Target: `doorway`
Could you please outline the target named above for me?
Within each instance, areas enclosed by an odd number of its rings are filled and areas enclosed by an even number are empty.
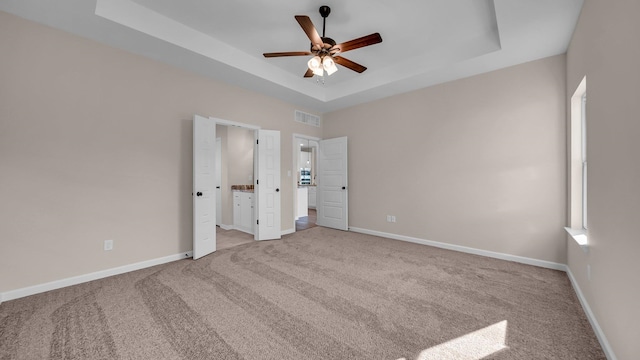
[[[216,127],[225,126],[229,134],[239,132],[242,139],[232,145],[238,148],[239,157],[233,159],[234,169],[228,166],[226,170],[230,173],[235,172],[236,162],[253,163],[253,168],[245,166],[239,174],[232,175],[227,185],[227,210],[231,204],[233,228],[242,229],[249,233],[253,233],[255,240],[264,240],[281,239],[281,235],[280,150],[280,132],[275,130],[266,130],[256,126],[226,120],[210,118],[216,122]],[[223,208],[223,222],[230,217],[225,217]],[[229,182],[240,182],[236,185]],[[221,170],[224,172],[224,162]],[[234,221],[241,218],[240,222]],[[241,145],[245,143],[252,145]],[[232,189],[234,185],[238,186]]]
[[[238,230],[249,234],[253,234],[252,222],[249,215],[243,222],[234,206],[234,202],[239,196],[253,193],[255,172],[254,174],[255,130],[241,127],[222,124],[216,124],[216,149],[219,145],[220,152],[216,156],[216,176],[220,178],[220,190],[216,189],[220,197],[216,199],[219,204],[220,213],[217,217],[216,225],[224,230]]]
[[[216,177],[217,181],[216,192],[217,209],[216,214],[216,234],[217,250],[224,249],[252,242],[254,241],[253,188],[254,170],[255,130],[242,127],[222,124],[216,124]]]
[[[217,244],[218,206],[217,198],[221,198],[221,208],[220,227],[229,224],[229,215],[225,216],[224,195],[232,190],[229,183],[224,181],[225,165],[216,154],[224,150],[224,142],[221,138],[221,150],[218,150],[216,132],[218,125],[250,129],[248,144],[252,154],[247,155],[248,151],[241,155],[254,162],[248,168],[253,170],[241,182],[250,182],[251,184],[240,184],[242,190],[255,190],[248,197],[243,195],[242,219],[250,219],[243,223],[249,230],[253,229],[253,240],[281,239],[280,159],[280,132],[275,130],[264,130],[256,126],[194,115],[193,140],[193,256],[194,260],[216,251]],[[224,174],[218,183],[218,173]],[[259,184],[259,179],[262,175],[263,183]],[[220,195],[218,195],[217,186],[220,186]]]
[[[293,134],[293,162],[292,169],[294,169],[293,179],[294,197],[294,227],[295,231],[302,231],[317,226],[316,198],[317,158],[318,144],[319,138],[311,137],[299,134]]]
[[[293,134],[293,165],[294,173],[292,177],[294,189],[294,221],[293,228],[297,231],[304,230],[316,226],[321,226],[348,231],[348,192],[347,137],[329,139],[325,140],[300,134]]]

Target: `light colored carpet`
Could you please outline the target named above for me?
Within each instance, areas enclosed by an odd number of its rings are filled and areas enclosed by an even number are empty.
[[[254,235],[239,231],[240,230],[225,230],[219,227],[216,227],[216,249],[221,250],[229,248],[236,246],[254,242]]]
[[[0,307],[0,359],[402,359],[605,359],[566,275],[562,272],[376,237],[316,227],[275,241],[255,242],[222,250],[196,261],[188,259],[4,303]]]

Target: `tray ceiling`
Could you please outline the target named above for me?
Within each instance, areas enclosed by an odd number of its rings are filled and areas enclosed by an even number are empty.
[[[199,0],[52,0],[1,1],[1,10],[158,60],[193,72],[280,98],[293,104],[320,112],[330,111],[445,82],[566,52],[582,6],[583,0],[417,0],[395,1],[390,0],[310,1],[275,0],[265,1],[230,0],[203,1]],[[308,51],[309,41],[293,15],[308,15],[322,35],[322,19],[317,9],[322,5],[329,5],[332,11],[326,22],[326,35],[340,42],[377,32],[383,37],[382,43],[344,53],[344,57],[366,66],[368,70],[360,75],[344,67],[331,76],[303,78],[308,57],[264,58],[261,53],[283,51]]]

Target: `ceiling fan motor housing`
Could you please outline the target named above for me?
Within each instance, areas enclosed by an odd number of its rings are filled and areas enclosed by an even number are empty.
[[[313,43],[311,43],[310,47],[310,51],[315,54],[320,56],[330,54],[329,50],[335,46],[337,44],[336,41],[331,38],[325,37],[321,37],[321,41],[322,40],[324,45],[323,48],[319,49],[316,46],[315,48]]]

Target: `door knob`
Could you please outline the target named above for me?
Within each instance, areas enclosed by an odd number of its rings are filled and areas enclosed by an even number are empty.
[[[278,192],[281,190],[278,188],[277,187],[275,191]]]
[[[342,190],[346,190],[346,187],[344,186],[343,185]]]
[[[216,189],[220,189],[220,186],[216,186]]]
[[[203,193],[201,192],[197,192],[196,194],[198,197],[203,195]]]

